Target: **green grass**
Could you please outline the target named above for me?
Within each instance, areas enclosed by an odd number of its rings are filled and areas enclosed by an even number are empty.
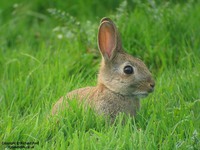
[[[35,149],[140,149],[200,149],[200,143],[200,33],[200,1],[170,1],[166,2],[154,1],[108,1],[87,1],[83,2],[45,1],[36,0],[32,2],[20,1],[9,1],[1,0],[0,5],[0,121],[0,147],[7,148],[2,142],[40,142],[35,145]],[[127,117],[122,114],[116,120],[114,124],[109,124],[103,116],[98,116],[90,109],[85,109],[77,105],[75,101],[71,103],[71,109],[67,109],[65,113],[56,118],[49,117],[53,105],[59,98],[71,90],[89,85],[95,85],[97,76],[99,63],[101,58],[97,48],[96,39],[99,21],[104,16],[111,17],[116,23],[120,31],[124,47],[129,53],[142,59],[151,70],[156,80],[156,90],[150,96],[142,100],[141,108],[136,118]],[[126,118],[124,124],[120,123]]]

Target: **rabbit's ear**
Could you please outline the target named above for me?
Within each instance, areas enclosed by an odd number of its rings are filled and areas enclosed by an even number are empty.
[[[113,22],[108,18],[103,18],[101,21],[100,28],[99,26],[98,41],[98,45],[101,52],[104,58],[110,60],[113,58],[116,53],[119,46],[119,44],[121,48],[121,43],[119,38],[118,35],[117,30]]]

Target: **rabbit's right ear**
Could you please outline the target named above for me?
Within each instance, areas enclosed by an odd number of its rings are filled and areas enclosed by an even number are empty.
[[[99,28],[98,39],[98,43],[99,49],[101,52],[105,60],[111,60],[117,52],[117,47],[120,42],[118,35],[117,30],[113,22],[108,18],[103,18],[101,21],[100,27]]]

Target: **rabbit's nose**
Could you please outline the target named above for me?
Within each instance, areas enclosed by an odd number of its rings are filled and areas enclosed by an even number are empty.
[[[155,83],[156,82],[152,81],[149,83],[150,90],[149,88],[149,92],[153,92],[154,91]]]
[[[150,83],[150,87],[153,88],[155,87],[155,83]]]

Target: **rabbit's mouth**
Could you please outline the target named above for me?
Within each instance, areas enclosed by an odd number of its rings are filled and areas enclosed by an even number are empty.
[[[148,92],[137,92],[139,93],[135,93],[134,95],[139,98],[144,98],[148,96]]]

